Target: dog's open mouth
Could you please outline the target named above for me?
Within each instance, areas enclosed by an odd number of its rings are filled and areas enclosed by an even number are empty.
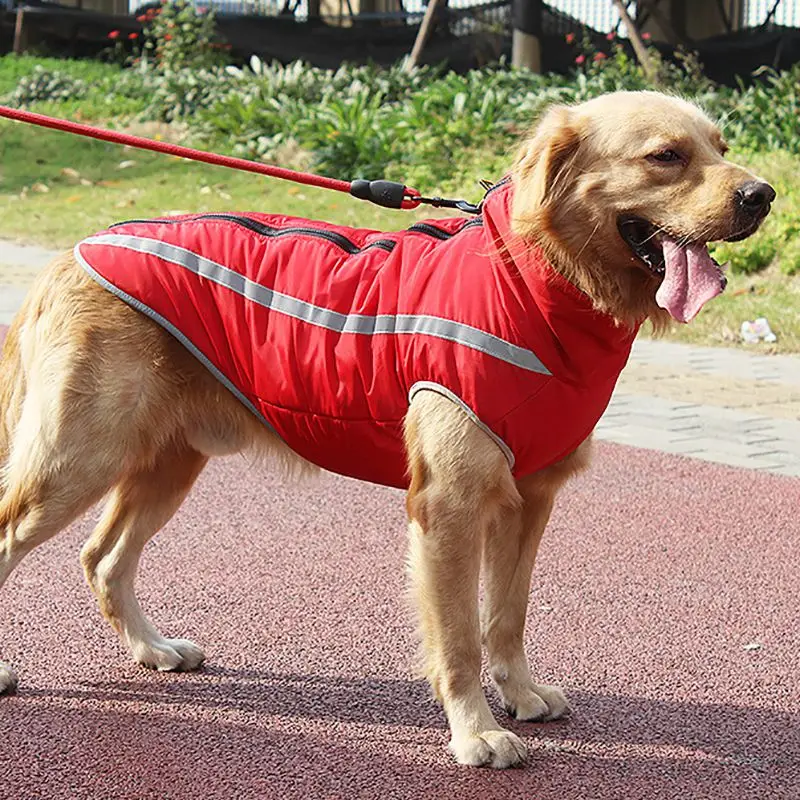
[[[665,266],[661,242],[663,235],[656,227],[643,218],[632,216],[618,218],[618,227],[620,234],[636,256],[641,260],[650,272],[657,276],[664,276]]]
[[[688,322],[695,316],[706,302],[719,294],[725,289],[727,281],[722,268],[709,253],[707,243],[697,242],[685,242],[664,232],[643,218],[632,216],[619,217],[617,224],[620,235],[649,273],[662,279],[656,294],[656,303],[668,311],[672,317],[681,322]]]

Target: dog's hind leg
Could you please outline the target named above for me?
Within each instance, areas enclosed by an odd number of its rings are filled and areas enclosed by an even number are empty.
[[[207,457],[185,444],[176,444],[161,451],[151,463],[137,471],[126,474],[111,492],[98,526],[82,549],[81,558],[87,579],[97,598],[102,613],[126,644],[136,662],[160,670],[192,670],[204,660],[203,652],[190,640],[164,638],[145,616],[135,596],[134,585],[140,555],[147,541],[165,525],[180,505],[207,461]]]
[[[36,547],[55,535],[102,497],[108,487],[101,482],[80,482],[74,472],[62,467],[53,470],[42,481],[35,478],[23,485],[11,483],[0,501],[0,589],[19,562]],[[10,666],[0,661],[0,694],[13,690],[16,684],[16,677]]]
[[[21,367],[21,357],[16,326],[12,327],[7,333],[0,349],[0,499],[3,494],[12,438],[20,416],[25,387],[24,372]]]
[[[86,473],[77,476],[77,470],[64,464],[54,464],[45,476],[30,472],[21,481],[13,475],[0,502],[0,587],[23,558],[36,547],[55,535],[102,497],[108,487],[94,476]],[[10,666],[0,661],[0,694],[13,690],[16,685],[16,677]]]
[[[93,445],[92,413],[79,403],[74,405],[72,414],[65,414],[66,394],[58,379],[60,355],[51,350],[51,358],[32,360],[23,376],[21,362],[15,352],[13,361],[3,361],[3,381],[24,387],[24,399],[13,408],[8,403],[11,393],[6,391],[3,395],[7,444],[0,498],[0,587],[27,553],[57,533],[101,498],[115,480],[114,463],[102,459]],[[0,693],[14,689],[16,678],[10,666],[0,663]]]

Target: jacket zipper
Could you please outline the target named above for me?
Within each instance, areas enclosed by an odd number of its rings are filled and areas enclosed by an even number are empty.
[[[408,230],[410,232],[416,232],[426,234],[443,241],[449,239],[469,227],[475,227],[483,224],[482,217],[477,217],[465,222],[458,230],[451,232],[438,227],[430,223],[417,223],[411,226]]]
[[[498,189],[510,182],[511,178],[511,175],[507,175],[500,180],[500,181],[493,185],[487,190],[482,202],[493,192]]]
[[[157,222],[161,224],[177,224],[184,222],[214,219],[228,221],[239,225],[261,235],[273,238],[286,235],[305,235],[319,238],[336,245],[352,256],[371,248],[379,248],[391,253],[397,243],[393,240],[377,240],[361,247],[343,235],[332,231],[302,227],[278,228],[266,225],[244,216],[224,214],[205,214],[188,218],[172,220],[166,219],[136,219],[114,224],[111,228],[129,224]]]
[[[383,239],[375,241],[361,247],[342,234],[333,231],[304,227],[276,228],[244,216],[218,213],[220,214],[205,214],[182,219],[159,219],[158,224],[178,224],[182,222],[209,219],[216,219],[232,222],[261,235],[272,237],[288,235],[305,235],[320,238],[336,245],[352,256],[374,247],[392,252],[397,243],[395,240]],[[454,233],[449,232],[428,223],[417,223],[407,230],[432,236],[440,240],[446,240],[467,227],[482,224],[482,218],[476,218],[468,221]],[[128,224],[156,222],[152,219],[133,219],[111,225],[110,228]]]
[[[391,253],[396,245],[396,241],[385,239],[372,242],[362,247],[359,246],[342,234],[326,230],[303,227],[277,228],[256,221],[247,217],[227,214],[205,214],[193,219],[219,219],[232,222],[259,234],[271,237],[277,237],[287,235],[306,235],[322,239],[336,245],[351,255],[355,255],[373,247],[382,249]]]

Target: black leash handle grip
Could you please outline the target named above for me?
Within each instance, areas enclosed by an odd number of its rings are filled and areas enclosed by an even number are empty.
[[[404,201],[409,193],[405,185],[400,183],[386,180],[370,180],[358,179],[351,182],[350,187],[350,194],[359,199],[366,200],[386,208],[399,209],[404,208]]]
[[[455,200],[438,197],[427,198],[421,197],[417,191],[409,188],[400,183],[386,180],[370,180],[359,179],[351,182],[349,190],[351,195],[359,199],[367,200],[380,206],[395,209],[405,209],[416,208],[421,202],[439,208],[453,208],[466,213],[476,214],[480,213],[480,206],[461,200]]]

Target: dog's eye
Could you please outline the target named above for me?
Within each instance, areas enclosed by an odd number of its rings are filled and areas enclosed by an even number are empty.
[[[679,153],[672,149],[666,149],[646,156],[648,160],[660,163],[674,163],[681,162],[683,159]]]

